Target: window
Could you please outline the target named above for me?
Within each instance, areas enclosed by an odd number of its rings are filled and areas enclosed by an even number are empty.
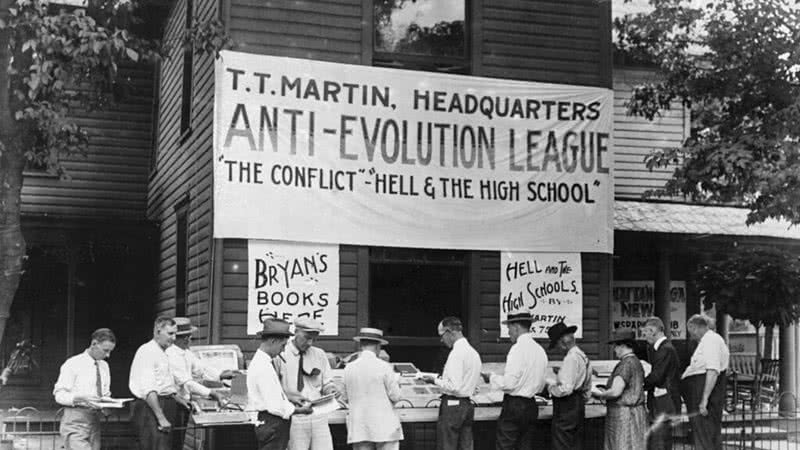
[[[186,295],[187,291],[187,272],[188,268],[187,259],[187,250],[188,244],[187,240],[188,222],[188,199],[183,199],[176,208],[176,266],[175,307],[175,316],[181,317],[186,315],[187,309],[186,305],[187,301]]]
[[[369,325],[381,328],[390,339],[391,345],[388,350],[393,361],[402,362],[412,361],[422,370],[430,371],[442,368],[448,352],[440,342],[436,331],[439,321],[446,316],[453,315],[460,317],[466,326],[467,296],[467,286],[466,253],[456,251],[386,248],[371,248],[370,253],[370,286]]]
[[[466,25],[466,0],[373,0],[374,16],[373,61],[376,66],[400,67],[419,70],[440,71],[458,73],[469,73],[469,50]]]
[[[181,134],[184,139],[191,133],[191,109],[193,57],[193,49],[191,47],[183,49],[183,72],[182,87],[181,120],[180,124],[181,128]],[[186,0],[185,32],[188,36],[193,25],[193,0]]]

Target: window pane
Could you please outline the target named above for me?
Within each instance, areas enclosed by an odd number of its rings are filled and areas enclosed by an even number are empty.
[[[375,51],[380,52],[404,54],[464,57],[466,52],[465,37],[465,0],[374,0],[375,18]]]
[[[437,325],[442,318],[448,315],[461,316],[464,296],[463,290],[465,273],[465,266],[439,265],[427,265],[415,263],[379,263],[373,262],[370,266],[370,324],[384,330],[385,334],[392,336],[429,337],[437,338]]]

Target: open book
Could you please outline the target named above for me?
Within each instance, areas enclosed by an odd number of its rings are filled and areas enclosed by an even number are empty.
[[[134,400],[133,398],[123,398],[117,399],[109,397],[104,397],[99,400],[101,401],[93,402],[89,402],[89,405],[96,408],[123,408],[125,403]]]

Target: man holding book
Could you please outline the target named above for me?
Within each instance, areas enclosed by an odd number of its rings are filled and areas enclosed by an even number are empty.
[[[116,337],[109,328],[101,328],[92,333],[90,346],[85,351],[68,359],[60,368],[60,373],[53,392],[56,402],[64,406],[60,427],[60,433],[64,439],[65,450],[101,450],[101,410],[98,404],[102,398],[110,398],[110,370],[106,361],[115,347]]]

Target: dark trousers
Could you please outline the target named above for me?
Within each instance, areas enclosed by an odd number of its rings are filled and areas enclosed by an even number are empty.
[[[691,417],[690,422],[695,450],[722,450],[721,425],[725,393],[726,376],[725,371],[719,375],[715,385],[709,397],[707,406],[708,416],[696,415]],[[683,380],[684,397],[689,415],[698,412],[704,389],[706,374],[702,374],[689,377]]]
[[[497,423],[496,446],[496,450],[509,450],[523,449],[527,450],[532,449],[533,438],[538,417],[538,407],[533,398],[529,399],[528,398],[505,395],[503,400],[501,413]]]
[[[654,424],[662,414],[670,416],[680,413],[680,400],[675,401],[669,393],[660,397],[654,397],[651,392],[648,397],[648,418],[650,423]],[[672,450],[672,425],[668,420],[655,425],[648,438],[647,446],[648,450]]]
[[[563,398],[553,397],[553,417],[551,426],[552,442],[552,448],[555,450],[582,450],[583,446],[583,441],[585,413],[585,400],[582,392],[575,392]]]
[[[472,450],[474,445],[472,428],[474,419],[474,406],[469,398],[459,398],[446,395],[442,395],[440,403],[436,437],[436,450]]]
[[[265,411],[258,412],[258,420],[263,423],[255,428],[255,432],[259,450],[286,450],[289,440],[289,436],[291,421],[271,414]]]
[[[183,449],[185,438],[186,430],[191,414],[185,407],[178,405],[176,409],[175,419],[171,421],[174,429],[173,434],[172,450],[179,450]]]
[[[139,446],[140,450],[172,450],[173,432],[162,432],[158,430],[158,420],[149,405],[142,399],[137,399],[133,407],[133,420],[139,441]],[[177,410],[178,406],[173,397],[159,397],[158,400],[161,408],[166,418],[172,423],[173,427],[177,426],[173,423]]]

